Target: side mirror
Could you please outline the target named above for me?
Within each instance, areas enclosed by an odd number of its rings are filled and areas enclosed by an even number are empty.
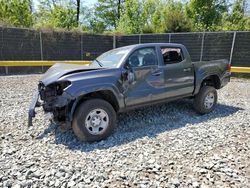
[[[132,68],[128,61],[126,61],[124,65],[124,68],[127,70],[131,71],[132,69]]]
[[[129,63],[126,62],[124,66],[125,71],[123,73],[123,79],[124,81],[128,81],[129,84],[133,83],[135,80],[135,76],[133,68],[131,67]]]
[[[132,84],[135,80],[135,76],[134,72],[130,72],[129,70],[127,78],[129,83]]]

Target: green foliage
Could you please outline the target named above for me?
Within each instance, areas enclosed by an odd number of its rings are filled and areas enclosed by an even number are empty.
[[[225,30],[248,30],[249,28],[249,16],[246,16],[246,6],[247,0],[235,0],[233,4],[232,5],[232,10],[230,13],[226,13],[223,18],[223,27],[220,29]]]
[[[38,24],[35,26],[40,27],[45,27],[60,28],[73,29],[71,28],[77,27],[77,22],[75,14],[75,12],[73,9],[69,9],[59,6],[55,6],[50,12],[42,13],[43,14],[38,13],[38,15],[44,15],[42,16],[37,17]]]
[[[106,26],[104,22],[98,17],[94,14],[95,10],[90,9],[86,7],[84,7],[85,13],[83,19],[85,21],[83,26],[83,23],[82,26],[83,31],[93,33],[102,33],[106,30]]]
[[[144,0],[142,4],[139,3],[141,1],[131,0],[125,2],[125,9],[121,18],[118,31],[128,33],[149,33],[177,32],[190,31],[191,29],[190,23],[186,15],[184,7],[182,3],[170,0],[166,2],[163,2],[159,0]]]
[[[53,24],[57,27],[70,29],[78,26],[77,20],[76,17],[76,10],[71,8],[67,8],[60,6],[55,6],[51,13],[50,19]]]
[[[155,30],[153,26],[153,19],[155,18],[155,14],[158,13],[160,9],[158,8],[161,6],[159,6],[161,2],[158,0],[144,0],[142,4],[143,8],[142,13],[142,17],[144,25],[141,27],[143,27],[142,30],[143,33],[151,33],[155,32]]]
[[[98,20],[94,18],[92,18],[89,20],[89,24],[87,28],[86,26],[86,30],[89,31],[93,32],[94,33],[102,33],[104,32],[106,28],[106,24],[102,21]]]
[[[38,11],[36,14],[36,23],[35,27],[43,28],[44,27],[55,28],[59,28],[72,29],[78,26],[78,23],[76,13],[76,8],[75,8],[69,4],[65,4],[65,6],[63,5],[57,4],[53,1],[54,3],[52,4],[45,0],[41,0],[39,8],[38,6]]]
[[[82,31],[96,33],[102,33],[109,32],[134,34],[139,33],[153,33],[176,32],[199,31],[244,30],[250,30],[250,11],[246,8],[250,8],[249,0],[192,0],[188,1],[184,0],[98,0],[94,7],[89,8],[83,6],[84,0],[37,0],[39,5],[32,11],[32,0],[0,0],[0,24],[10,25],[20,27],[50,28],[53,29],[61,28],[62,29]]]
[[[95,13],[94,11],[95,17],[96,17],[100,19],[100,22],[103,22],[103,26],[104,24],[107,29],[116,29],[117,27],[118,21],[120,18],[120,14],[122,7],[122,5],[123,1],[119,0],[98,0],[98,1],[95,7]]]
[[[191,30],[190,21],[187,17],[185,12],[184,9],[184,5],[181,3],[180,2],[168,1],[166,6],[161,6],[158,11],[160,12],[155,12],[153,23],[155,30],[155,32],[184,32],[189,31]]]
[[[142,8],[140,3],[139,0],[126,0],[125,3],[124,9],[122,13],[121,17],[119,21],[118,27],[118,31],[121,32],[132,34],[133,33],[142,33],[142,25],[144,25],[142,16]]]
[[[32,14],[30,7],[30,1],[28,0],[0,0],[0,22],[4,23],[5,24],[14,26],[19,27],[31,27],[33,23]]]
[[[227,10],[227,7],[226,0],[191,0],[188,6],[187,5],[187,10],[188,16],[192,19],[193,27],[195,31],[212,31],[217,29],[215,28],[221,24],[222,16]]]
[[[124,0],[98,0],[93,9],[88,9],[90,8],[85,7],[85,12],[84,17],[85,25],[84,29],[91,32],[98,33],[102,33],[108,31],[116,30],[120,17],[124,2]]]
[[[191,30],[190,21],[187,17],[183,7],[184,7],[182,3],[178,2],[177,3],[173,2],[170,2],[166,7],[163,12],[164,18],[164,25],[166,25],[165,32],[186,32]]]
[[[249,14],[246,18],[246,26],[245,30],[250,31],[250,16]]]
[[[162,13],[163,13],[164,9],[163,5],[162,7],[163,4],[159,4],[161,5],[157,7],[156,10],[153,15],[152,20],[152,25],[151,27],[153,28],[153,32],[160,33],[164,31],[165,26],[163,24],[164,20],[163,22],[164,17]]]

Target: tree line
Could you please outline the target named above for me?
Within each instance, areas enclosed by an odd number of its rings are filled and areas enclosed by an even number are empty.
[[[84,5],[84,0],[36,0],[36,4],[33,0],[0,0],[0,25],[31,28],[41,28],[73,30],[78,30],[86,32],[101,33],[124,33],[128,34],[145,33],[185,32],[194,31],[215,31],[250,30],[250,14],[248,8],[248,0],[192,0],[188,1],[172,0],[98,0],[91,8]]]

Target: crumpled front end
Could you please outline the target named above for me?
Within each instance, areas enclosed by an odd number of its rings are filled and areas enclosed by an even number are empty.
[[[38,85],[38,91],[34,96],[30,106],[29,113],[29,126],[33,125],[32,124],[32,118],[35,117],[36,111],[35,113],[35,108],[41,106],[43,107],[45,113],[49,113],[52,114],[52,120],[57,123],[64,123],[69,121],[69,117],[67,117],[68,112],[70,107],[72,106],[74,99],[72,96],[65,91],[71,84],[71,82],[67,81],[59,81],[50,84],[46,86],[41,81]]]

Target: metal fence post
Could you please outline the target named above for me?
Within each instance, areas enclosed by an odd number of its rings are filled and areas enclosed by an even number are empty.
[[[139,45],[141,42],[141,34],[139,34]]]
[[[40,54],[41,60],[45,59],[43,57],[43,51],[42,38],[42,34],[40,30],[39,34],[40,42]],[[44,68],[42,65],[42,72],[44,72]]]
[[[83,60],[83,34],[81,34],[80,41],[81,39],[80,44],[80,49],[81,47],[80,51],[81,55],[81,60]]]
[[[8,66],[5,66],[5,74],[8,75],[9,73],[9,71]],[[2,37],[1,35],[2,39],[2,43],[3,41],[4,28],[2,28],[2,34],[1,32]]]
[[[171,33],[169,33],[169,43],[171,43]]]
[[[231,49],[230,58],[229,63],[231,66],[233,54],[235,42],[236,34],[236,32],[234,32],[232,44]]]
[[[7,66],[5,66],[5,72],[7,76],[9,72],[9,71]]]
[[[202,61],[203,53],[204,44],[205,32],[203,32],[202,36],[201,49],[200,57],[200,61]]]
[[[116,35],[113,35],[113,49],[116,48]]]

